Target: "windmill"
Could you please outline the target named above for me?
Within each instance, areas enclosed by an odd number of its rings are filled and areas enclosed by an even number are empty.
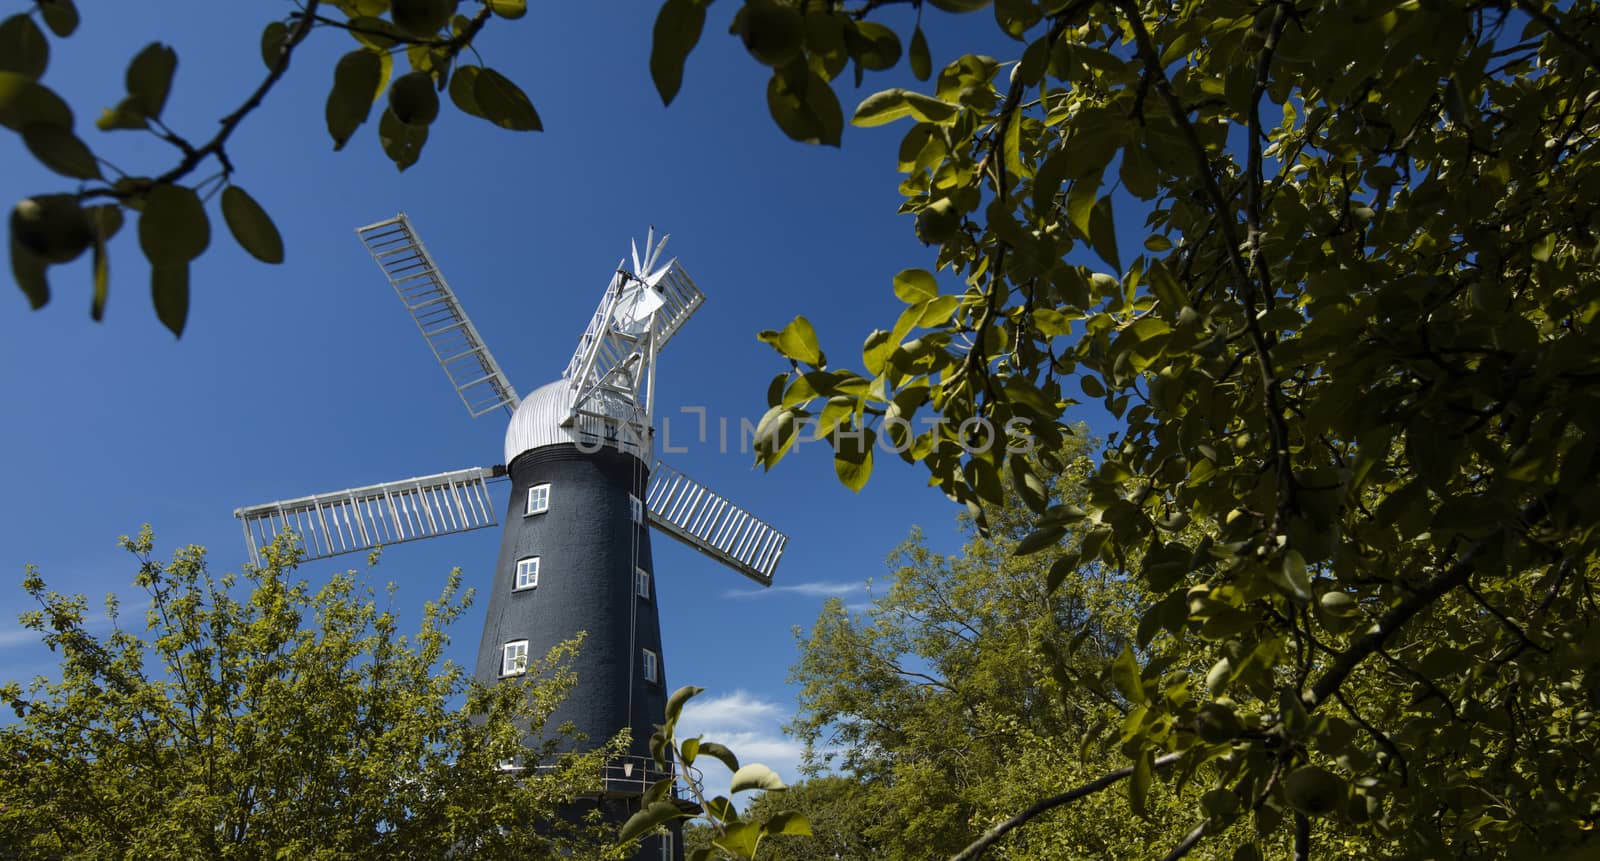
[[[403,213],[357,230],[474,418],[502,409],[510,414],[502,466],[463,469],[237,509],[252,558],[280,532],[293,529],[310,560],[497,525],[488,482],[509,478],[511,491],[474,672],[485,684],[523,673],[530,660],[582,630],[588,633],[574,667],[578,683],[548,724],[554,728],[568,721],[595,745],[629,728],[633,744],[627,755],[607,764],[591,798],[612,816],[625,818],[644,790],[663,775],[649,757],[648,740],[667,698],[650,531],[651,526],[767,587],[787,541],[785,535],[703,485],[653,458],[652,417],[656,356],[705,299],[677,260],[662,261],[666,238],[650,237],[617,268],[562,377],[520,399]],[[640,857],[682,858],[674,834],[642,848]]]

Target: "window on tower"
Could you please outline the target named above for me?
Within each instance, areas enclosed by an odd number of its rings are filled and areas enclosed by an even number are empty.
[[[502,677],[520,675],[526,672],[527,667],[529,640],[517,640],[508,642],[503,646],[501,674]]]
[[[525,517],[546,512],[549,508],[550,496],[550,485],[546,483],[532,486],[528,489],[525,513]]]
[[[650,598],[650,574],[644,568],[636,568],[636,593],[638,597],[646,599]]]
[[[659,681],[658,657],[654,651],[647,649],[642,649],[643,669],[643,678],[648,682],[654,683]]]
[[[642,501],[636,496],[630,495],[629,501],[630,507],[630,516],[634,524],[641,524],[644,522],[644,510]]]
[[[518,560],[515,573],[514,591],[531,589],[537,586],[540,566],[540,557],[534,556]]]

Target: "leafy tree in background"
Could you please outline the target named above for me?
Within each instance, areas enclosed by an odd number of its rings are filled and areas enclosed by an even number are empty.
[[[1055,570],[1043,555],[1015,556],[1014,550],[1030,531],[1031,513],[1015,496],[989,512],[989,534],[979,535],[970,516],[961,517],[967,540],[959,555],[934,554],[918,529],[891,557],[892,576],[865,613],[853,615],[837,599],[827,604],[814,627],[800,638],[800,659],[790,679],[801,686],[799,714],[790,729],[807,744],[807,766],[817,776],[774,803],[808,812],[818,844],[785,841],[785,858],[808,858],[828,845],[851,846],[840,857],[925,858],[955,855],[982,832],[986,823],[1038,798],[1067,790],[1121,764],[1115,731],[1129,707],[1116,692],[1117,657],[1137,641],[1138,610],[1148,600],[1139,585],[1099,562]],[[1186,811],[1205,791],[1192,785],[1174,794],[1159,791],[1148,800],[1147,821],[1131,820],[1122,799],[1102,795],[1001,847],[1003,857],[1036,859],[1139,858],[1182,837]],[[1086,429],[1080,427],[1061,454],[1065,468],[1049,489],[1056,504],[1081,505],[1085,500],[1084,479],[1094,471]],[[1234,847],[1222,842],[1204,857],[1230,858]]]
[[[352,47],[327,74],[332,82],[324,112],[335,150],[342,149],[377,110],[377,136],[384,153],[401,171],[418,161],[446,89],[455,108],[506,129],[535,132],[543,127],[533,104],[518,86],[489,66],[467,62],[462,55],[491,20],[522,18],[527,0],[302,0],[283,18],[267,22],[261,37],[262,80],[203,142],[161,121],[180,59],[172,47],[154,42],[135,53],[125,70],[126,96],[114,106],[99,106],[98,130],[114,134],[91,145],[77,134],[73,109],[41,80],[48,69],[51,39],[68,39],[81,23],[75,0],[34,0],[27,9],[0,21],[0,125],[18,134],[40,164],[73,182],[71,191],[35,194],[16,203],[9,218],[9,253],[13,276],[34,309],[50,301],[47,269],[93,251],[91,317],[102,318],[109,287],[108,241],[122,228],[126,213],[137,213],[140,246],[151,267],[152,298],[158,317],[176,336],[183,332],[189,305],[189,264],[211,244],[212,225],[206,204],[215,196],[228,231],[249,254],[266,263],[283,262],[284,244],[270,217],[233,178],[236,167],[228,153],[228,142],[287,72],[299,46],[319,31],[341,31]],[[148,133],[173,146],[175,163],[161,168],[120,162],[116,137]],[[401,58],[409,71],[395,68]]]
[[[1073,789],[1020,802],[958,856],[974,858],[1050,811],[1126,783],[1133,812],[1148,812],[1157,783],[1205,789],[1162,854],[1237,841],[1241,861],[1282,840],[1305,859],[1369,840],[1399,858],[1575,857],[1595,851],[1600,799],[1594,716],[1600,705],[1600,634],[1593,597],[1600,504],[1597,240],[1600,236],[1600,6],[1593,2],[1389,0],[1152,3],[1141,0],[999,0],[991,18],[1017,49],[1005,62],[963,51],[937,71],[919,23],[905,39],[877,21],[896,4],[747,1],[733,28],[770,76],[767,101],[778,127],[795,139],[836,144],[842,120],[835,84],[904,62],[924,86],[869,94],[852,112],[858,127],[902,121],[903,206],[945,276],[910,268],[893,280],[907,310],[842,366],[830,364],[804,317],[762,336],[794,365],[773,387],[760,462],[780,461],[806,422],[835,440],[840,480],[859,489],[888,449],[917,464],[984,529],[1011,482],[1034,514],[1018,555],[1039,554],[1053,571],[1104,565],[1138,588],[1136,641],[1112,663],[1121,765]],[[1056,454],[1080,396],[1101,404],[1122,423],[1085,481],[1085,505],[1052,505],[1043,488],[1069,468]],[[663,98],[672,98],[705,19],[703,0],[666,0],[657,21],[652,70]],[[976,0],[928,0],[917,15],[991,7]]]
[[[552,751],[524,752],[525,731],[536,732],[575,680],[563,665],[578,644],[560,646],[518,679],[483,688],[461,667],[441,660],[448,625],[459,618],[471,596],[458,594],[460,572],[452,572],[438,601],[427,603],[415,635],[397,634],[395,617],[358,586],[352,574],[335,575],[320,588],[289,579],[297,556],[282,537],[240,578],[210,576],[201,547],[181,547],[166,564],[155,560],[149,528],[122,545],[139,559],[138,584],[150,598],[144,637],[121,627],[116,598],[106,600],[113,633],[99,638],[86,629],[86,600],[48,591],[38,572],[29,571],[24,587],[41,605],[22,618],[61,659],[60,679],[5,683],[0,694],[18,719],[0,729],[0,855],[26,857],[228,858],[441,857],[463,850],[478,858],[616,857],[603,830],[562,824],[557,811],[592,782],[606,749],[556,760]],[[499,764],[543,754],[559,765],[522,778]]]

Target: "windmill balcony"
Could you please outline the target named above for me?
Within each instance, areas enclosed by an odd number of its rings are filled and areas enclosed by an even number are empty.
[[[609,759],[602,764],[594,786],[584,794],[605,797],[628,797],[641,795],[655,782],[672,775],[672,771],[661,769],[652,758],[645,756],[620,756]],[[683,799],[678,798],[678,788],[675,784],[668,794],[668,799],[683,804]],[[537,772],[554,770],[559,767],[554,765],[537,765],[532,768]]]

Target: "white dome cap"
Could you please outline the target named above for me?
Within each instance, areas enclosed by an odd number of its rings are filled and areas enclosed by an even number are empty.
[[[561,425],[571,413],[569,382],[558,379],[535,390],[520,401],[507,429],[504,448],[505,464],[509,467],[519,455],[541,447],[566,444],[582,444],[593,447],[606,436],[607,423],[588,417],[580,417],[569,426]],[[633,415],[632,406],[623,396],[608,392],[600,392],[589,403],[589,408],[625,421]]]

